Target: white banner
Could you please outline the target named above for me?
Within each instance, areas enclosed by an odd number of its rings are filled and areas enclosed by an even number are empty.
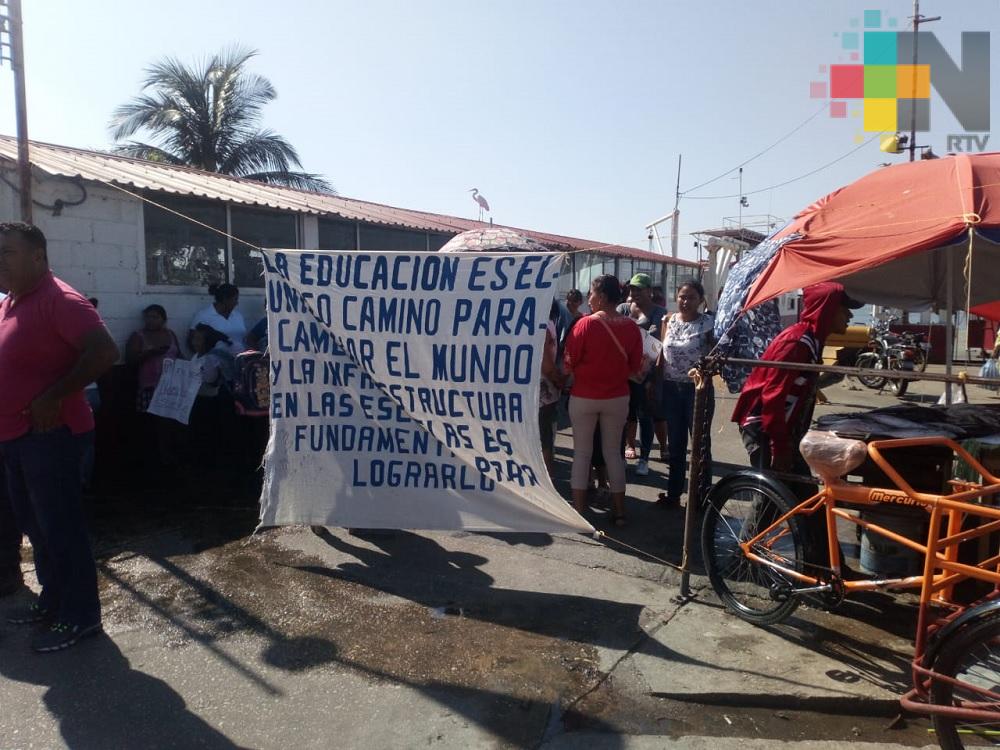
[[[186,360],[164,359],[162,373],[148,407],[147,412],[188,424],[191,410],[202,382],[201,364]]]
[[[442,530],[589,531],[593,529],[557,494],[545,470],[540,447],[538,415],[540,364],[545,330],[562,256],[554,254],[381,253],[265,250],[264,255],[271,367],[271,436],[266,455],[261,517],[262,525],[307,524],[349,527]]]

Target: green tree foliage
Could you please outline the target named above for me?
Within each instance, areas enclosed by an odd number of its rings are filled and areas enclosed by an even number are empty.
[[[170,57],[147,68],[141,94],[115,110],[109,127],[118,144],[114,151],[125,156],[191,167],[255,180],[266,183],[320,192],[335,193],[331,185],[320,175],[291,170],[301,166],[296,150],[279,134],[259,127],[262,107],[276,97],[276,91],[267,78],[246,71],[246,65],[258,52],[235,47],[191,68]],[[151,142],[130,139],[138,133],[144,133]]]

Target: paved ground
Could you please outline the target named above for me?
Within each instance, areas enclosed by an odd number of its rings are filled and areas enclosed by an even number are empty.
[[[283,529],[250,538],[255,511],[228,505],[232,498],[154,491],[98,502],[94,514],[107,633],[66,652],[42,657],[28,653],[29,631],[0,625],[0,748],[314,747],[805,748],[936,746],[923,718],[894,721],[905,684],[914,623],[909,601],[872,594],[831,614],[804,607],[782,627],[754,628],[725,613],[699,576],[695,601],[678,604],[676,571],[621,547],[580,536],[506,535]],[[679,562],[683,513],[658,509],[652,502],[662,482],[662,465],[654,463],[654,475],[630,486],[629,527],[609,532],[627,544]],[[745,460],[734,432],[726,422],[732,398],[720,395],[714,438],[720,471]],[[832,410],[893,403],[892,396],[839,384],[828,391]],[[568,438],[560,436],[560,488],[566,489]],[[919,384],[915,397],[935,398],[940,389]],[[974,399],[996,404],[992,393],[969,389]],[[21,602],[0,602],[0,615]]]

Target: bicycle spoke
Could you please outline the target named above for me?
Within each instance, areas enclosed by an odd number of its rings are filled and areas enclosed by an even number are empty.
[[[775,598],[776,589],[790,589],[791,583],[785,575],[768,565],[748,559],[741,546],[755,539],[752,549],[757,556],[786,568],[795,569],[799,567],[800,554],[795,536],[788,519],[769,529],[787,511],[762,489],[741,486],[723,499],[715,501],[709,511],[712,517],[706,519],[706,563],[712,568],[716,581],[724,588],[723,598],[730,601],[742,616],[770,618],[773,614],[790,609],[784,598]]]

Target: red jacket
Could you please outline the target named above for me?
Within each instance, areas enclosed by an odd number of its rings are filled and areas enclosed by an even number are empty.
[[[817,373],[765,367],[758,367],[753,369],[743,388],[731,418],[742,427],[758,421],[771,441],[772,453],[782,453],[789,449],[793,440],[798,441],[808,424],[804,424],[811,416]],[[834,282],[826,282],[803,289],[803,308],[799,322],[785,329],[774,339],[761,356],[761,360],[807,363],[821,363],[823,347],[834,317],[844,298],[843,286]]]

